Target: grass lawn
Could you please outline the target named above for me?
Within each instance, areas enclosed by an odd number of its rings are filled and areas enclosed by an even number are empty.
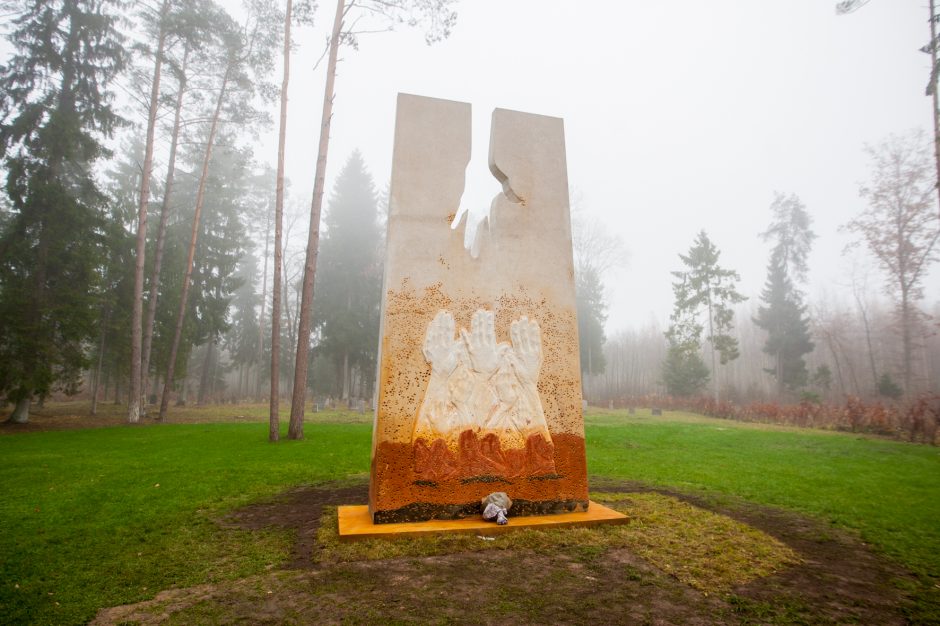
[[[273,568],[285,558],[290,538],[278,531],[262,533],[220,528],[214,521],[224,512],[298,484],[347,479],[367,479],[372,418],[353,413],[324,412],[309,416],[305,441],[268,444],[261,410],[250,407],[212,407],[203,412],[190,410],[185,417],[213,422],[104,428],[0,435],[0,622],[85,622],[98,608],[146,599],[163,589],[244,577]],[[940,449],[836,433],[786,429],[716,420],[676,412],[655,418],[642,411],[635,416],[598,410],[587,417],[589,471],[595,477],[636,480],[719,497],[726,495],[803,512],[861,532],[862,538],[935,584],[940,573]],[[224,417],[242,416],[237,423],[224,423]]]

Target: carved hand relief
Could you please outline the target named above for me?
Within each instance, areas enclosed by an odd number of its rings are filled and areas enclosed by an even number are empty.
[[[550,474],[554,472],[553,446],[536,384],[543,360],[541,334],[538,323],[524,316],[512,322],[509,331],[511,342],[497,343],[493,311],[479,310],[472,316],[470,331],[462,327],[458,335],[452,313],[441,309],[429,324],[422,351],[431,369],[431,375],[415,425],[412,439],[415,452],[415,471],[425,479],[434,481],[481,476],[513,477]]]

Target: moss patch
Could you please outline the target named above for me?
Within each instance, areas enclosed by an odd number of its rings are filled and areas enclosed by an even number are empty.
[[[593,499],[613,504],[615,508],[631,515],[631,523],[617,528],[615,532],[622,544],[657,567],[696,589],[708,592],[724,592],[732,588],[776,573],[787,567],[801,562],[799,556],[783,543],[761,531],[729,517],[708,511],[666,495],[654,493],[595,493]]]
[[[342,562],[428,556],[483,550],[527,550],[540,554],[568,553],[587,564],[602,557],[608,549],[628,548],[665,573],[694,588],[709,593],[721,593],[801,562],[797,554],[785,545],[767,534],[728,517],[699,508],[670,496],[653,493],[593,493],[593,499],[606,502],[631,516],[631,523],[624,525],[543,530],[525,529],[484,539],[470,534],[457,534],[341,542],[338,537],[336,507],[325,508],[318,532],[320,551],[315,557],[322,562]]]

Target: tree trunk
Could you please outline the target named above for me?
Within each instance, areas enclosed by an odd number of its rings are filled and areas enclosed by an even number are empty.
[[[196,199],[192,230],[187,262],[173,340],[171,347],[159,413],[159,421],[165,421],[170,395],[174,379],[175,364],[185,316],[193,269],[195,250],[198,237],[201,212],[204,201],[210,161],[220,115],[234,61],[230,59],[226,68],[215,109],[212,119]]]
[[[856,296],[863,323],[867,347],[870,368],[873,379],[873,392],[877,394],[878,384],[878,377],[874,357],[871,336],[870,326],[867,315],[867,311],[862,306],[859,298]]]
[[[313,293],[318,250],[319,226],[325,177],[334,92],[334,86],[337,58],[345,0],[338,0],[331,37],[321,122],[321,129],[309,228],[309,232],[304,271],[301,303],[299,313],[297,344],[294,378],[288,439],[303,439],[303,420],[311,327]]]
[[[281,302],[282,278],[282,247],[283,225],[284,182],[288,90],[290,71],[290,61],[292,6],[292,0],[286,0],[283,57],[283,73],[280,103],[279,138],[277,159],[274,256],[271,321],[272,326],[269,410],[269,441],[276,443],[279,439],[279,381]]]
[[[707,299],[709,330],[709,340],[712,371],[713,393],[716,404],[719,402],[719,391],[718,374],[715,357],[713,321],[713,310],[711,298],[710,285],[709,286],[709,294]]]
[[[938,194],[938,200],[940,200],[940,94],[938,94],[937,76],[936,23],[935,0],[929,0],[931,44],[930,45],[932,62],[931,69],[931,82],[930,89],[932,96],[933,116],[932,114],[935,134],[934,142],[935,152],[935,161],[937,172],[937,181],[936,185]]]
[[[159,91],[166,32],[165,19],[169,6],[169,0],[164,0],[161,8],[158,45],[156,53],[151,89],[145,150],[138,206],[138,225],[136,245],[135,274],[131,321],[131,363],[128,410],[128,423],[135,423],[139,422],[142,391],[141,368],[143,295],[147,221],[149,205],[150,182],[153,165],[154,139],[159,100]]]
[[[176,102],[165,186],[155,247],[154,263],[151,274],[148,307],[143,328],[143,341],[141,363],[141,388],[146,389],[149,378],[151,353],[165,241],[172,192],[175,174],[175,164],[181,124],[181,116],[186,85],[185,75],[188,61],[188,47],[184,51],[180,75],[180,82]],[[146,402],[142,408],[146,412]]]
[[[104,370],[104,387],[102,397],[105,400],[107,400],[109,393],[110,387],[111,369],[110,367]]]
[[[110,311],[103,316],[102,325],[99,341],[97,360],[95,372],[90,413],[92,415],[97,415],[97,410],[99,387],[101,376],[106,337],[106,330],[110,315]]]
[[[27,397],[19,399],[16,403],[14,410],[6,421],[9,423],[23,424],[28,423],[30,405],[31,403],[31,397],[27,396]]]
[[[912,394],[912,364],[911,307],[907,285],[902,283],[901,306],[902,341],[903,351],[903,380],[905,396],[909,398]]]
[[[197,406],[204,406],[207,395],[209,395],[210,381],[210,373],[212,370],[212,363],[214,352],[215,340],[211,339],[208,343],[204,360],[197,397]]]
[[[344,350],[342,376],[342,397],[349,408],[350,396],[350,371],[348,350]]]
[[[263,360],[264,344],[264,328],[267,299],[267,289],[268,263],[271,223],[271,219],[269,215],[267,223],[265,239],[262,285],[262,294],[259,317],[259,335],[257,359],[257,370],[256,383],[253,387],[251,394],[260,399],[261,389],[261,364]],[[247,386],[247,376],[246,378],[246,388]]]

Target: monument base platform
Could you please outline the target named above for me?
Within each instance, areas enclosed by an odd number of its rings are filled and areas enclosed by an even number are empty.
[[[575,526],[590,526],[606,524],[624,524],[630,520],[626,515],[592,501],[587,511],[546,515],[518,517],[510,517],[507,525],[500,526],[493,522],[485,521],[478,517],[471,517],[455,520],[432,520],[420,522],[374,524],[367,505],[348,505],[338,507],[339,538],[344,541],[371,538],[385,538],[408,537],[445,533],[472,533],[482,535],[491,535],[525,528],[548,529]]]

